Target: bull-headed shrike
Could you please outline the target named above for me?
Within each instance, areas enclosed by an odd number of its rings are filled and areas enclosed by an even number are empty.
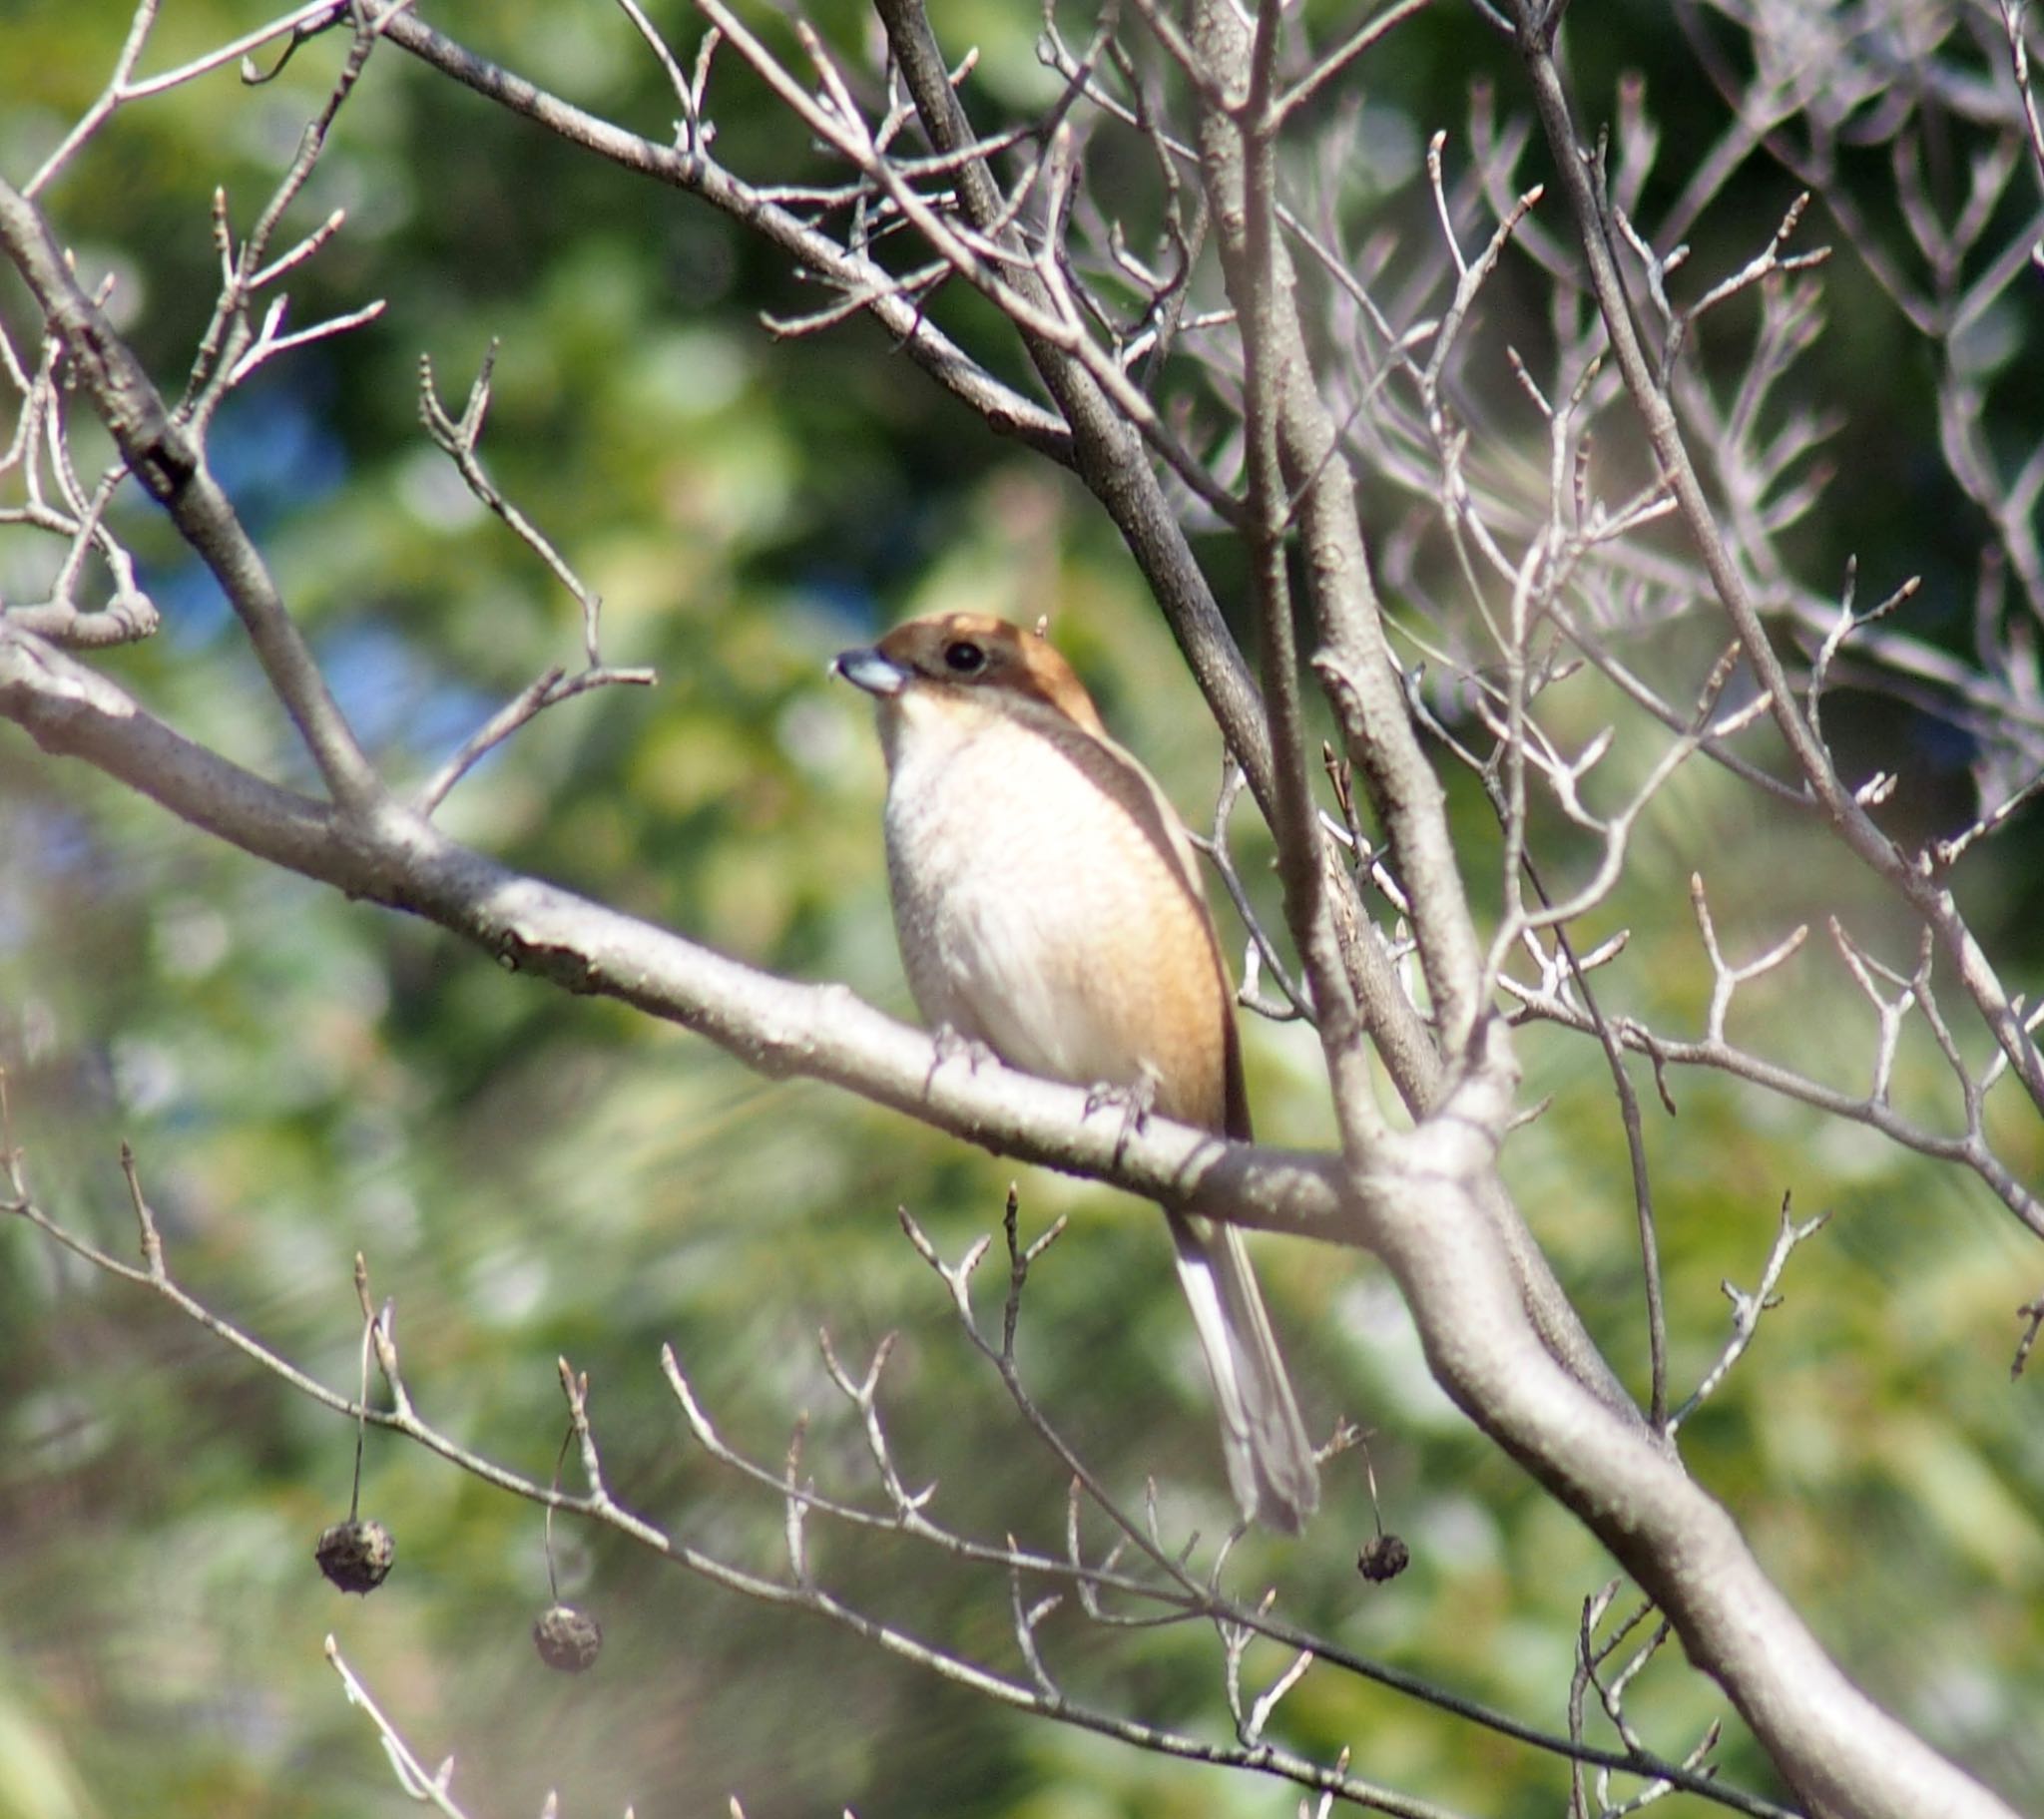
[[[874,697],[889,776],[884,821],[892,904],[905,972],[924,1020],[1028,1072],[1077,1085],[1114,1087],[1170,1118],[1240,1139],[1252,1135],[1231,986],[1190,843],[1156,779],[1108,733],[1078,675],[1044,638],[987,615],[947,614],[906,622],[870,648],[842,652],[832,669]],[[1244,1515],[1295,1533],[1318,1503],[1317,1469],[1240,1232],[1167,1209],[1180,1275],[1215,1388],[1230,1482]]]

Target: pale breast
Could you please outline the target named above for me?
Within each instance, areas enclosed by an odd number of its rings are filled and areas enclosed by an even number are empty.
[[[911,988],[926,1020],[980,1040],[1016,1067],[1080,1084],[1132,1084],[1147,1072],[1157,1081],[1159,1110],[1214,1127],[1221,1120],[1226,1019],[1231,1015],[1204,901],[1193,893],[1163,830],[1151,785],[1112,770],[1118,760],[1077,733],[1064,739],[1005,715],[975,725],[903,723],[894,739],[886,820],[887,848],[898,935]]]

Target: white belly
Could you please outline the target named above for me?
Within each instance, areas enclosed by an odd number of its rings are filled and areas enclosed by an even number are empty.
[[[1194,989],[1218,994],[1203,906],[1192,899],[1168,849],[1054,741],[1022,724],[997,721],[965,731],[940,724],[903,725],[896,740],[886,812],[887,849],[898,934],[911,989],[926,1020],[983,1042],[1015,1067],[1080,1084],[1133,1084],[1147,1070],[1170,1081],[1185,1071],[1177,1032],[1184,1024],[1164,1000],[1185,990],[1186,956],[1194,957]]]

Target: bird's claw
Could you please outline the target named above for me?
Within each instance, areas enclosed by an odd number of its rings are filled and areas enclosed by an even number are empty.
[[[1122,1116],[1122,1125],[1116,1140],[1114,1156],[1118,1164],[1130,1139],[1143,1126],[1156,1103],[1160,1079],[1154,1067],[1146,1061],[1133,1084],[1099,1083],[1088,1089],[1083,1116],[1090,1118],[1099,1111],[1119,1109]]]
[[[990,1047],[979,1039],[966,1035],[946,1022],[932,1031],[933,1054],[924,1089],[926,1096],[938,1070],[959,1058],[966,1062],[969,1072],[976,1074],[982,1064],[998,1062],[998,1058]]]

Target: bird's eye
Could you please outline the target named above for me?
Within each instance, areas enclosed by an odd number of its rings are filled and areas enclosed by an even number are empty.
[[[948,645],[943,654],[946,665],[953,672],[960,675],[975,674],[984,668],[987,660],[985,650],[976,643],[961,640]]]

